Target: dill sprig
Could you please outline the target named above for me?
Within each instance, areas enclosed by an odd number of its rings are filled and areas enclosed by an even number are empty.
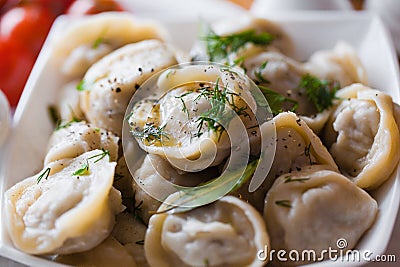
[[[277,200],[279,201],[275,201],[275,204],[286,208],[290,208],[292,207],[291,202],[290,200]]]
[[[247,115],[246,110],[248,106],[240,107],[235,104],[235,97],[240,97],[236,93],[227,91],[226,86],[223,86],[220,90],[219,79],[217,79],[214,88],[208,87],[203,87],[199,89],[200,93],[198,97],[196,97],[195,102],[199,97],[204,97],[210,102],[211,108],[199,115],[197,121],[198,123],[197,128],[198,130],[194,137],[200,137],[203,133],[201,132],[204,126],[207,125],[209,131],[216,132],[220,139],[222,133],[225,129],[223,125],[227,125],[234,115],[230,113],[226,109],[227,103],[233,111],[239,116],[243,115]]]
[[[237,51],[248,43],[252,43],[258,45],[267,45],[271,43],[274,39],[272,35],[268,33],[261,33],[257,34],[255,30],[249,30],[224,36],[217,35],[213,30],[209,28],[207,32],[207,35],[203,38],[206,42],[206,48],[210,61],[216,61],[226,59],[229,54]]]
[[[144,240],[139,240],[135,242],[135,244],[140,245],[144,245]]]
[[[152,122],[150,123],[146,123],[143,129],[143,130],[136,129],[131,131],[134,137],[139,138],[146,141],[150,143],[156,141],[162,142],[163,137],[164,138],[169,139],[168,135],[164,130],[166,126],[166,123],[162,126],[157,126],[153,123]]]
[[[63,124],[61,123],[56,127],[55,131],[57,131],[64,128],[68,128],[70,126],[74,123],[83,121],[78,118],[74,116],[73,117],[70,121],[69,121]]]
[[[285,179],[284,183],[295,182],[300,182],[302,183],[310,179],[311,178],[292,178],[292,176],[286,176]]]
[[[307,74],[302,77],[298,87],[300,89],[305,89],[306,94],[309,101],[313,103],[316,108],[318,112],[321,112],[333,105],[333,101],[336,97],[335,96],[337,90],[340,89],[340,85],[337,81],[323,80],[319,79],[315,76]]]
[[[180,99],[181,102],[183,107],[182,107],[181,111],[187,114],[188,120],[190,117],[189,110],[188,110],[185,102],[183,98],[188,95],[192,93],[191,91],[184,93],[179,96],[175,96],[175,98]]]
[[[50,167],[48,168],[46,168],[37,178],[37,183],[39,183],[43,178],[47,180],[48,177],[50,173],[51,169]]]
[[[88,160],[90,159],[99,158],[94,161],[94,163],[96,163],[101,160],[106,156],[110,156],[109,151],[104,149],[105,148],[100,149],[102,150],[102,153],[97,154],[88,158]]]
[[[298,106],[298,102],[295,100],[291,98],[286,97],[264,86],[259,85],[258,87],[261,91],[265,97],[274,116],[284,111],[283,107],[285,103],[291,104],[292,106],[290,110],[290,111],[294,112],[297,110]]]

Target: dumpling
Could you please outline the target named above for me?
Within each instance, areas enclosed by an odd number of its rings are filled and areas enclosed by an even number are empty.
[[[254,17],[247,15],[236,17],[234,21],[231,19],[218,21],[212,24],[210,29],[206,27],[203,30],[203,36],[199,36],[200,40],[192,49],[191,53],[192,57],[195,61],[204,60],[209,60],[223,63],[227,62],[231,65],[241,59],[249,57],[267,50],[270,51],[280,51],[288,55],[293,54],[293,45],[287,34],[275,23],[266,19]],[[207,40],[207,37],[213,37],[216,35],[221,38],[232,38],[244,43],[243,45],[238,47],[239,49],[232,51],[229,46],[225,47],[222,45],[215,44],[213,39]],[[252,43],[251,41],[245,42],[242,40],[252,39],[245,36],[250,36],[252,35],[247,33],[254,31],[255,35],[266,34],[270,34],[273,38],[272,42],[265,45]],[[216,45],[218,49],[225,49],[226,55],[224,53],[220,54],[220,50],[214,53],[208,50],[208,46],[213,46]],[[202,42],[205,38],[206,42]]]
[[[146,99],[133,106],[133,112],[129,119],[131,130],[142,149],[149,153],[160,155],[167,159],[176,167],[184,171],[199,171],[211,166],[215,166],[219,164],[229,156],[232,146],[243,144],[250,148],[250,143],[257,142],[259,138],[248,126],[258,125],[254,114],[257,109],[256,103],[250,91],[250,84],[239,75],[217,65],[191,65],[180,69],[172,70],[166,70],[158,79],[158,88],[171,89],[155,102]]]
[[[131,13],[113,12],[108,12],[85,17],[75,21],[70,21],[67,28],[62,30],[62,34],[57,35],[54,41],[54,54],[56,59],[60,62],[61,68],[61,72],[65,75],[75,78],[81,78],[89,67],[98,60],[115,49],[127,44],[137,42],[148,39],[158,39],[162,40],[167,38],[166,30],[155,22],[143,19],[135,18]]]
[[[276,129],[276,148],[273,162],[270,170],[262,185],[254,192],[250,193],[248,190],[249,182],[244,183],[240,188],[231,193],[236,195],[249,202],[261,212],[264,207],[264,199],[267,192],[272,185],[275,179],[283,174],[290,174],[291,172],[298,171],[305,167],[312,165],[321,165],[325,167],[323,168],[339,171],[332,157],[317,135],[312,131],[308,125],[295,114],[291,112],[285,112],[279,114],[270,121],[261,125],[261,132],[267,133],[274,128]],[[267,143],[267,148],[273,145]]]
[[[272,101],[268,96],[269,94],[268,90],[278,93],[282,97],[286,98],[281,108],[285,111],[295,110],[296,114],[300,115],[303,120],[318,134],[321,130],[328,119],[331,109],[328,101],[318,109],[317,104],[312,101],[307,89],[317,90],[321,88],[307,88],[301,86],[304,81],[311,81],[312,85],[320,86],[324,90],[333,91],[336,85],[334,77],[330,80],[321,81],[316,78],[313,73],[310,73],[303,63],[297,61],[279,52],[273,51],[269,51],[260,53],[244,59],[242,67],[246,70],[246,74],[257,84],[260,85],[260,89],[268,92],[265,92],[267,100]],[[318,94],[317,101],[322,103],[321,99]],[[327,85],[324,85],[325,81]]]
[[[321,254],[323,250],[334,249],[353,249],[365,231],[369,229],[374,222],[378,211],[377,203],[368,193],[356,186],[348,179],[339,173],[328,170],[321,170],[320,166],[314,165],[300,171],[282,175],[277,179],[267,195],[265,201],[264,217],[271,240],[271,248],[277,251],[282,249],[289,253],[292,249],[299,252],[313,250],[318,257],[322,255],[328,257],[327,253]],[[308,263],[299,261],[294,262],[287,261],[285,265]],[[348,246],[337,247],[340,241],[344,239]]]
[[[124,156],[122,156],[117,160],[117,165],[115,170],[114,181],[113,185],[116,189],[120,191],[123,196],[128,198],[133,196],[132,183],[133,179],[128,166],[127,165],[126,161]]]
[[[17,248],[29,254],[66,254],[80,252],[92,249],[108,237],[115,223],[115,215],[123,210],[120,193],[112,187],[116,162],[110,162],[108,154],[100,150],[94,150],[85,153],[75,159],[65,160],[60,169],[55,171],[49,167],[44,169],[37,175],[27,178],[8,189],[5,195],[5,205],[6,225],[12,241]]]
[[[183,213],[172,214],[166,213],[157,214],[151,217],[144,244],[146,256],[150,266],[164,267],[171,266],[263,266],[266,262],[258,261],[257,252],[269,246],[269,239],[265,225],[261,215],[250,205],[240,199],[230,196],[226,196],[208,205]]]
[[[131,213],[125,212],[121,213],[116,216],[116,223],[111,235],[122,244],[129,254],[133,256],[138,266],[143,267],[149,266],[145,257],[144,246],[145,235],[147,228],[147,223],[146,225],[140,217],[133,211],[135,213]],[[141,208],[141,204],[135,204],[138,206],[137,209]]]
[[[90,68],[86,73],[82,82],[82,89],[80,101],[82,109],[88,121],[97,126],[121,135],[123,121],[126,109],[131,98],[135,92],[143,82],[153,74],[167,67],[177,63],[175,56],[171,48],[165,44],[157,40],[147,40],[127,45],[112,52],[94,64]]]
[[[93,249],[84,252],[66,255],[59,255],[53,259],[57,262],[70,265],[79,267],[92,266],[112,267],[117,265],[120,266],[125,266],[134,267],[138,266],[142,267],[142,265],[137,265],[135,259],[128,251],[124,246],[119,243],[116,239],[112,237],[108,237],[107,239]]]
[[[116,161],[118,157],[118,144],[119,138],[115,134],[96,127],[83,121],[79,122],[68,122],[59,126],[59,129],[56,129],[50,138],[48,145],[48,148],[44,163],[46,165],[51,162],[62,159],[69,158],[74,158],[90,150],[101,149],[107,150],[112,161]]]
[[[357,185],[362,188],[370,190],[375,189],[388,179],[396,167],[400,158],[399,147],[400,138],[398,126],[396,123],[394,115],[394,105],[390,96],[381,91],[372,89],[360,84],[354,84],[341,90],[337,94],[338,98],[343,99],[332,114],[324,133],[324,139],[331,153],[343,174],[348,177]]]
[[[368,80],[366,71],[354,49],[347,43],[343,41],[337,43],[332,50],[322,50],[315,52],[305,64],[305,68],[310,72],[322,79],[334,80],[339,81],[340,85],[343,87],[347,86],[353,83],[357,83],[368,84]]]
[[[57,106],[59,114],[61,120],[66,122],[76,120],[78,119],[83,120],[84,116],[82,111],[80,107],[79,95],[80,95],[79,91],[75,89],[80,81],[74,80],[64,85],[61,89],[58,98]]]
[[[157,155],[147,154],[141,166],[134,174],[134,180],[132,184],[136,203],[141,203],[141,208],[138,214],[143,218],[145,222],[148,222],[151,215],[158,209],[161,204],[160,200],[164,200],[168,196],[176,191],[175,185],[177,185],[189,187],[197,185],[213,178],[217,177],[217,171],[210,168],[209,169],[199,173],[190,173],[183,172],[174,168],[163,158]],[[155,197],[158,197],[158,201]]]

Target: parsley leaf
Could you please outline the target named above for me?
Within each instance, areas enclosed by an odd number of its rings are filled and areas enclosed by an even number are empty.
[[[86,162],[87,163],[82,164],[81,168],[74,172],[73,175],[73,176],[82,175],[88,175],[89,173],[89,163],[87,159]]]
[[[88,90],[88,87],[86,82],[84,82],[86,81],[82,79],[77,85],[76,88],[78,91],[83,91]]]
[[[321,112],[333,105],[333,101],[336,97],[335,96],[336,91],[341,88],[338,82],[326,80],[320,80],[315,76],[307,74],[302,77],[298,87],[300,89],[305,89],[309,101],[313,103],[316,108],[318,112]]]

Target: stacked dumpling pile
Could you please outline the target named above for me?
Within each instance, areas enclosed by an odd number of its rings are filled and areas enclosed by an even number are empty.
[[[261,249],[266,255],[271,250],[299,251],[312,250],[319,255],[329,248],[338,248],[337,241],[345,238],[347,245],[340,249],[353,249],[366,231],[375,223],[379,207],[369,193],[390,178],[399,161],[399,132],[395,115],[396,106],[389,95],[382,91],[368,87],[367,75],[353,48],[341,41],[331,50],[316,51],[305,63],[292,58],[294,45],[279,26],[263,19],[247,17],[217,23],[205,28],[189,57],[167,44],[164,31],[158,26],[133,19],[128,15],[102,14],[70,28],[56,46],[62,72],[69,81],[61,90],[58,108],[62,120],[50,139],[43,171],[18,183],[7,191],[6,215],[10,236],[16,247],[30,254],[55,255],[54,260],[75,265],[101,262],[101,266],[121,264],[146,266],[265,266],[270,257],[259,258]],[[205,205],[180,209],[171,208],[169,204],[182,199],[171,184],[188,188],[206,187],[212,192],[214,183],[229,169],[231,156],[242,148],[249,156],[241,162],[247,167],[240,179],[225,192]],[[144,154],[136,163],[125,159],[121,147],[124,120],[130,131],[128,137]],[[260,158],[272,147],[274,155],[260,185],[250,192],[252,177]],[[270,103],[263,119],[259,120],[259,110],[263,108],[253,87]],[[221,64],[189,64],[163,70],[190,58],[194,61],[213,61]],[[145,81],[159,71],[154,87],[147,87]],[[283,264],[301,264],[312,260],[300,259]],[[129,104],[129,100],[139,94],[145,96]],[[263,135],[271,138],[263,145]],[[165,198],[154,198],[159,192]],[[70,37],[74,42],[62,42]]]

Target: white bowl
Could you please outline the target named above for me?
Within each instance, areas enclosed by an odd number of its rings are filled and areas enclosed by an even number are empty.
[[[296,45],[295,52],[297,59],[307,59],[315,50],[332,48],[340,40],[344,40],[353,45],[366,68],[371,86],[388,92],[393,98],[395,102],[399,102],[399,81],[397,59],[392,42],[380,19],[366,13],[338,12],[306,12],[287,15],[282,14],[269,17],[279,23],[292,39]],[[41,169],[47,143],[53,128],[47,109],[48,105],[54,103],[57,95],[57,89],[64,82],[52,57],[52,38],[68,26],[68,17],[58,19],[54,25],[30,77],[14,116],[15,131],[9,140],[7,156],[0,171],[0,195],[2,203],[0,213],[0,217],[4,219],[4,193],[9,187],[26,177],[35,173]],[[363,237],[357,245],[358,250],[371,250],[375,256],[384,252],[390,238],[399,205],[400,189],[400,174],[397,170],[388,181],[372,194],[379,204],[380,212],[374,225]],[[188,40],[194,41],[198,28],[198,16],[172,16],[164,17],[161,12],[152,18],[158,19],[171,32],[176,44],[184,49],[188,49]],[[14,248],[7,234],[3,220],[0,224],[1,233],[0,238],[0,254],[22,263],[33,266],[59,265],[42,258],[28,255]],[[351,266],[360,265],[360,262],[323,262],[312,264],[312,266]]]

